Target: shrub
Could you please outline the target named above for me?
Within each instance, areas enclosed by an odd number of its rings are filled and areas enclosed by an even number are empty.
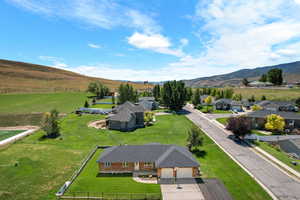
[[[197,148],[198,146],[202,146],[203,142],[203,138],[201,134],[202,134],[201,130],[197,127],[194,126],[189,130],[188,135],[187,142],[187,146],[190,152],[191,150],[192,152],[192,148],[195,147]]]
[[[265,125],[265,127],[266,129],[271,131],[273,132],[277,131],[282,132],[285,126],[285,122],[284,118],[280,116],[275,114],[272,114],[267,116],[267,121]]]
[[[45,132],[45,137],[52,138],[57,137],[59,135],[60,129],[58,120],[59,112],[56,110],[54,109],[49,112],[44,113],[44,115],[42,121],[41,127]]]
[[[154,113],[152,112],[145,112],[144,115],[144,119],[145,123],[147,126],[151,124],[153,122],[154,118]]]
[[[238,137],[243,137],[251,132],[251,126],[250,122],[246,118],[242,116],[237,116],[239,117],[232,117],[228,119],[228,122],[226,128],[227,129],[233,132],[234,135]]]
[[[262,107],[258,105],[253,105],[252,108],[253,111],[257,111],[262,109]]]

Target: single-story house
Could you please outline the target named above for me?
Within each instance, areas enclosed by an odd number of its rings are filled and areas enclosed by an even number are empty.
[[[286,140],[278,141],[278,143],[281,149],[285,152],[299,159],[300,159],[300,139],[290,139]]]
[[[216,110],[230,110],[231,108],[231,104],[232,100],[231,99],[221,98],[223,99],[219,99],[214,102],[213,103],[214,106]]]
[[[254,102],[249,102],[249,100],[242,100],[241,102],[243,106],[246,110],[250,110],[252,108],[250,107],[254,105]]]
[[[115,146],[108,148],[102,153],[97,161],[99,168],[99,173],[136,173],[140,175],[151,175],[156,176],[160,178],[190,178],[195,177],[199,175],[199,163],[188,150],[187,148],[175,145],[154,143],[149,144],[141,145],[125,145]]]
[[[159,104],[156,100],[155,102],[155,98],[153,97],[139,97],[139,101],[138,105],[139,104],[146,110],[154,110],[158,109],[159,105]]]
[[[126,131],[130,131],[134,130],[138,128],[144,127],[144,108],[140,105],[136,105],[128,101],[121,105],[120,105],[113,109],[113,113],[109,115],[107,119],[108,127],[110,129],[115,130]]]
[[[264,124],[265,126],[267,116],[273,114],[279,115],[285,119],[285,121],[286,127],[284,128],[291,130],[295,128],[300,128],[300,114],[293,112],[275,111],[269,110],[261,110],[253,112],[252,112],[245,115],[250,121],[253,128],[256,129],[264,129]]]
[[[261,107],[266,110],[277,111],[297,112],[298,112],[299,109],[298,108],[295,104],[295,103],[288,101],[272,101],[264,100],[266,101],[260,101],[255,103]]]
[[[249,83],[249,86],[252,87],[265,87],[272,86],[275,84],[268,82],[263,82],[257,81],[253,81]]]
[[[231,110],[238,112],[243,112],[243,103],[240,101],[231,101],[230,107],[231,105]]]

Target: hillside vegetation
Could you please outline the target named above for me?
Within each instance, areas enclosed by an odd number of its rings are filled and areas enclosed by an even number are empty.
[[[288,63],[277,65],[272,66],[260,67],[252,69],[244,69],[236,71],[231,73],[213,76],[207,77],[198,78],[184,81],[187,85],[193,87],[214,86],[218,87],[225,86],[234,86],[241,85],[243,80],[241,79],[246,78],[250,80],[258,80],[262,74],[266,74],[269,70],[276,68],[282,69],[284,81],[288,82],[286,83],[291,83],[296,82],[300,80],[300,61],[297,61],[299,62]]]
[[[117,88],[122,82],[121,81],[117,81],[99,78],[95,78],[86,76],[69,71],[46,66],[14,61],[4,60],[0,59],[0,78],[1,82],[0,87],[0,93],[29,93],[46,92],[79,91],[85,91],[87,87],[90,82],[98,80],[108,87],[113,90]],[[139,89],[143,89],[145,86],[141,84],[132,83],[135,88]]]

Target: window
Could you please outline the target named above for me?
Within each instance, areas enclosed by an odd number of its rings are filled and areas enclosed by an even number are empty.
[[[128,167],[128,163],[127,162],[123,162],[122,164],[124,168]]]
[[[152,167],[153,165],[153,163],[149,162],[145,162],[144,165],[146,167]]]
[[[105,162],[105,167],[110,167],[111,165],[111,163],[109,162]]]

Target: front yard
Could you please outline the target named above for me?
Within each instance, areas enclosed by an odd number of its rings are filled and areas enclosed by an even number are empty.
[[[202,105],[198,108],[197,109],[204,113],[219,114],[231,114],[232,112],[228,110],[217,110],[211,105]]]
[[[86,115],[79,116],[71,114],[61,120],[61,125],[62,129],[60,137],[55,139],[39,140],[43,133],[40,131],[19,141],[0,151],[0,199],[7,199],[22,200],[26,199],[37,200],[41,199],[46,200],[54,199],[54,194],[79,166],[82,161],[94,146],[101,145],[138,144],[144,144],[154,142],[169,144],[186,145],[187,132],[193,124],[184,115],[165,115],[156,117],[157,122],[152,126],[146,128],[138,129],[132,132],[122,132],[106,130],[99,130],[87,127],[87,123],[104,117],[106,116]],[[227,189],[234,199],[239,200],[250,199],[261,200],[270,199],[266,192],[241,168],[232,160],[212,141],[204,134],[204,141],[200,152],[195,153],[200,163],[202,176],[220,179],[225,185]],[[97,165],[93,160],[88,163],[87,167],[71,187],[70,191],[81,190],[100,190],[108,192],[159,192],[159,185],[146,185],[133,182],[130,177],[96,177],[97,173]]]

